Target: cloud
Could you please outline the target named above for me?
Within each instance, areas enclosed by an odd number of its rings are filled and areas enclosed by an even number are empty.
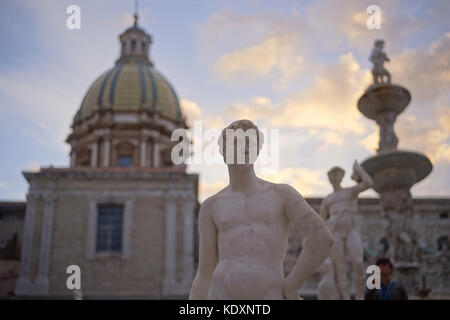
[[[296,36],[288,34],[285,35],[273,34],[267,36],[255,45],[227,53],[223,54],[217,61],[214,66],[214,70],[220,74],[223,78],[234,79],[244,77],[262,77],[274,75],[279,77],[279,85],[283,87],[302,70],[303,62],[303,57],[299,54],[295,39]]]
[[[182,113],[186,118],[189,127],[192,127],[194,121],[199,120],[202,118],[202,110],[198,105],[196,102],[186,99],[182,99],[180,103],[182,111]]]
[[[321,171],[317,170],[313,170],[306,168],[284,168],[275,174],[267,175],[264,178],[272,182],[277,183],[286,183],[292,186],[297,189],[297,191],[306,196],[321,194],[327,191],[326,190],[327,183],[321,179]]]
[[[372,133],[368,135],[359,142],[359,144],[364,146],[369,152],[374,152],[378,150],[379,144],[379,129],[375,129]]]
[[[315,79],[312,85],[304,90],[286,98],[284,101],[284,106],[279,115],[276,115],[272,122],[276,125],[298,127],[321,128],[338,132],[351,132],[357,134],[362,134],[366,131],[360,121],[361,116],[356,107],[356,102],[358,98],[370,82],[370,71],[362,69],[356,61],[351,52],[340,56],[336,62],[325,68]]]
[[[225,10],[213,13],[198,29],[202,47],[201,51],[203,56],[212,57],[212,69],[224,79],[234,83],[239,82],[243,79],[255,81],[260,80],[268,81],[277,89],[284,89],[305,70],[305,55],[309,54],[305,45],[308,37],[307,28],[301,16],[295,14],[289,15],[257,10],[251,13],[245,14],[230,10]]]
[[[389,47],[398,50],[402,49],[405,39],[417,32],[424,26],[424,21],[419,19],[416,14],[408,12],[410,8],[406,9],[397,3],[390,1],[378,1],[375,3],[371,1],[352,0],[344,1],[319,0],[313,2],[304,9],[306,13],[305,17],[309,30],[318,38],[327,40],[321,42],[323,48],[339,49],[345,47],[348,49],[350,47],[361,52],[366,52],[372,46],[374,38],[381,38],[385,39]],[[367,28],[366,22],[369,17],[366,11],[369,5],[377,4],[381,11],[381,30],[371,30]]]
[[[409,49],[392,56],[392,61],[388,67],[393,76],[393,81],[407,87],[411,92],[413,97],[412,106],[419,108],[426,108],[435,107],[442,102],[443,96],[450,100],[450,32],[446,32],[440,39],[431,43],[428,48],[415,50]]]
[[[321,131],[315,129],[311,129],[310,133],[318,136],[318,138],[322,141],[322,145],[318,147],[317,151],[323,151],[327,150],[330,146],[335,145],[342,146],[344,142],[344,140],[343,136],[338,133],[334,131],[329,131],[325,130]]]
[[[0,189],[6,189],[7,187],[7,183],[5,182],[0,181]]]
[[[426,120],[418,118],[413,115],[399,119],[397,127],[399,139],[399,147],[424,152],[431,160],[434,164],[441,163],[450,164],[450,104],[449,106],[435,109],[433,113],[434,117]]]
[[[241,101],[235,102],[224,108],[219,118],[229,122],[236,119],[248,119],[259,123],[265,127],[278,128],[288,127],[293,128],[306,128],[309,135],[317,137],[321,144],[317,147],[317,151],[323,151],[334,145],[342,146],[346,135],[350,134],[358,136],[365,134],[369,125],[357,109],[356,101],[371,81],[370,71],[361,68],[351,53],[340,55],[336,61],[321,69],[310,85],[305,88],[283,96],[281,100],[277,102],[263,96],[257,96]]]

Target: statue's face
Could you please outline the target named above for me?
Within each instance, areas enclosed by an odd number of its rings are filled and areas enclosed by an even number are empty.
[[[259,142],[262,138],[258,129],[254,124],[247,120],[241,120],[234,123],[225,129],[223,130],[221,138],[219,140],[219,146],[225,162],[227,165],[235,167],[240,166],[250,166],[254,164],[256,160],[263,142]],[[259,149],[258,147],[258,141],[259,143]]]
[[[328,175],[329,180],[332,185],[340,185],[344,176],[345,172],[343,169],[336,169],[329,172]]]

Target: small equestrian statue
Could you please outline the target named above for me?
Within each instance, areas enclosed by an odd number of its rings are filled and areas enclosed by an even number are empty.
[[[389,62],[390,61],[385,52],[383,52],[384,40],[376,40],[369,60],[373,63],[372,73],[375,85],[384,84],[391,84],[391,76],[389,72],[383,67],[385,61]],[[384,76],[386,76],[386,83],[384,80]]]

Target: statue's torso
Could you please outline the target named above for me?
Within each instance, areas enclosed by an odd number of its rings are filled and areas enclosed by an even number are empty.
[[[346,234],[356,227],[356,217],[355,217],[357,210],[357,195],[355,195],[352,188],[344,188],[334,192],[327,197],[325,201],[328,207],[329,217],[328,223],[330,226],[332,231],[341,233]]]
[[[219,260],[214,273],[210,293],[210,299],[271,299],[282,299],[282,264],[287,247],[288,233],[288,222],[283,211],[283,205],[275,188],[269,187],[264,191],[245,196],[239,193],[226,193],[220,196],[215,202],[213,214],[213,220],[217,230]]]

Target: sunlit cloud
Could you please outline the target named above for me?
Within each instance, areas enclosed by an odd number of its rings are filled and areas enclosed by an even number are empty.
[[[362,134],[366,131],[360,121],[361,115],[356,107],[356,102],[359,96],[370,82],[370,71],[361,69],[351,53],[339,56],[337,62],[325,68],[321,74],[316,77],[312,85],[299,93],[287,97],[284,101],[284,107],[279,115],[274,118],[273,123],[277,125],[286,125],[296,127],[323,128],[329,130],[334,130],[338,132],[352,132],[356,134]]]
[[[264,176],[266,180],[276,183],[286,183],[291,185],[299,192],[303,195],[306,196],[321,194],[323,194],[326,190],[327,183],[321,179],[321,172],[317,170],[313,170],[306,168],[285,168],[277,172],[279,173]]]
[[[214,70],[219,73],[222,77],[230,79],[236,79],[244,77],[264,77],[270,75],[278,76],[279,80],[277,82],[281,87],[285,87],[287,83],[301,71],[303,64],[303,58],[298,52],[294,35],[283,35],[273,34],[263,39],[261,42],[253,46],[241,49],[228,53],[222,55],[215,64]]]
[[[180,102],[182,113],[186,118],[187,123],[191,128],[193,125],[194,121],[199,120],[202,118],[202,111],[201,109],[196,102],[186,99],[182,99]]]

